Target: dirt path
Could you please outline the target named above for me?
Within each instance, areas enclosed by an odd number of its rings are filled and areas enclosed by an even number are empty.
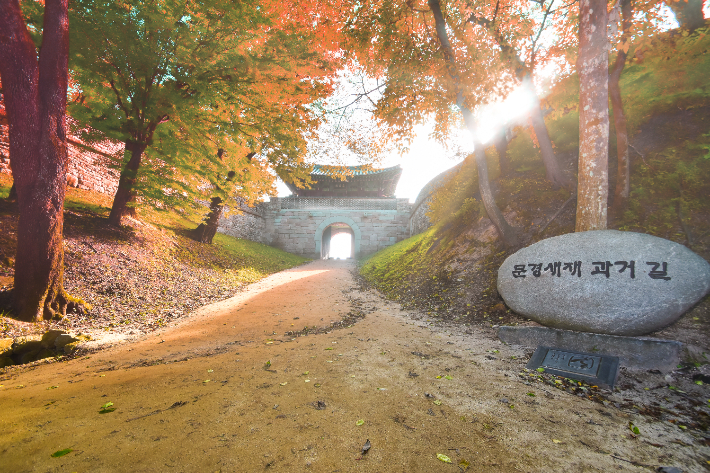
[[[133,343],[121,345],[82,359],[10,371],[0,382],[0,471],[146,471],[343,471],[484,471],[488,472],[595,471],[652,471],[659,465],[672,465],[687,471],[706,471],[710,451],[670,423],[654,423],[541,384],[525,384],[518,376],[525,364],[525,352],[498,342],[489,331],[471,329],[469,334],[446,331],[405,316],[398,306],[373,293],[359,291],[351,274],[352,262],[319,261],[268,277],[236,297],[201,309],[186,322]],[[329,326],[351,313],[363,313],[365,318],[350,326],[315,335],[293,336],[284,332]],[[629,420],[642,430],[637,439],[630,435]],[[73,451],[57,459],[49,455],[65,448]],[[101,415],[100,408],[111,401],[115,410]],[[371,449],[364,456],[360,451],[369,438]],[[450,457],[451,465],[437,459],[437,453]]]

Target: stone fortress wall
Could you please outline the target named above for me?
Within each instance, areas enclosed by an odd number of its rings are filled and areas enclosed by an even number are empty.
[[[236,204],[225,206],[219,222],[218,232],[235,237],[249,240],[261,243],[267,243],[266,216],[267,202],[260,202],[256,206],[250,207],[242,200],[238,200]]]
[[[254,207],[241,207],[239,213],[233,211],[221,219],[218,231],[240,238],[245,238],[267,244],[297,254],[312,258],[321,258],[323,232],[331,225],[337,223],[346,223],[353,231],[354,257],[362,257],[376,252],[409,236],[409,218],[411,207],[407,199],[338,198],[322,197],[271,197],[271,201],[259,203]]]
[[[106,140],[100,143],[85,144],[75,136],[68,136],[68,152],[69,156],[68,163],[67,184],[73,187],[90,190],[113,196],[116,192],[120,175],[120,171],[114,167],[117,162],[121,162],[123,154],[123,144]],[[9,153],[8,126],[3,124],[0,128],[0,172],[11,174]]]
[[[426,215],[429,209],[429,205],[436,190],[442,186],[460,172],[464,162],[461,162],[455,166],[441,173],[435,177],[424,186],[418,195],[412,207],[412,212],[410,220],[410,237],[427,230],[431,225],[431,223]]]

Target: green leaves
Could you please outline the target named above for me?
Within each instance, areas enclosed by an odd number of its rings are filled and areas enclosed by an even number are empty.
[[[640,431],[637,426],[635,426],[633,422],[629,421],[628,426],[630,431],[635,435],[640,435]]]
[[[114,405],[113,402],[108,402],[101,406],[101,407],[99,411],[99,414],[104,414],[112,412],[116,410],[116,408],[112,407]]]
[[[61,457],[70,453],[74,450],[73,449],[67,448],[68,449],[59,450],[51,454],[51,457],[56,458]]]
[[[135,190],[149,203],[186,207],[193,205],[195,195],[202,199],[214,194],[226,200],[236,193],[251,201],[271,191],[274,175],[305,174],[304,155],[307,137],[319,124],[308,105],[328,94],[329,80],[340,60],[327,48],[337,48],[337,42],[322,41],[314,27],[324,24],[310,8],[298,15],[278,15],[278,11],[258,1],[224,3],[220,1],[181,2],[171,1],[125,3],[108,0],[75,0],[70,4],[70,67],[74,84],[67,109],[77,123],[74,131],[89,141],[106,138],[147,147],[136,175]],[[116,166],[128,163],[130,153],[116,156]],[[234,172],[228,184],[225,179],[229,171]]]

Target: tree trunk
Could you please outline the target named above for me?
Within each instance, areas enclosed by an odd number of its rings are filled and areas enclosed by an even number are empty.
[[[523,79],[523,87],[527,89],[533,98],[534,102],[530,114],[532,124],[541,152],[542,159],[545,166],[547,180],[552,183],[554,187],[558,187],[571,188],[571,181],[563,172],[553,149],[546,124],[543,115],[539,98],[532,82],[532,79],[528,73]]]
[[[667,4],[673,12],[681,28],[689,30],[692,34],[697,28],[704,26],[705,22],[703,12],[703,0],[682,0],[672,1],[666,1]]]
[[[512,167],[508,153],[507,155],[508,142],[506,134],[505,129],[501,129],[497,134],[494,139],[494,145],[498,154],[499,162],[500,173],[501,177],[509,175],[512,171]]]
[[[573,182],[563,172],[553,148],[540,106],[540,101],[534,86],[530,69],[507,39],[496,26],[494,22],[472,13],[468,21],[483,27],[492,35],[500,48],[502,57],[509,59],[513,74],[532,95],[534,102],[531,112],[531,119],[536,137],[541,150],[542,159],[546,169],[546,178],[555,186],[571,188]]]
[[[130,154],[130,159],[122,171],[120,177],[117,191],[114,199],[109,217],[109,223],[115,226],[120,226],[124,217],[135,214],[127,205],[134,200],[135,196],[133,190],[137,177],[138,170],[140,166],[143,153],[148,145],[132,140],[125,141],[125,152]]]
[[[42,44],[38,62],[36,48],[26,28],[17,0],[3,0],[0,4],[0,70],[9,126],[9,140],[12,172],[17,192],[19,214],[13,300],[14,309],[21,320],[35,321],[64,316],[69,299],[63,288],[63,206],[66,188],[67,155],[65,123],[68,70],[68,0],[46,0]]]
[[[605,0],[580,0],[580,18],[578,71],[580,80],[580,118],[579,122],[580,138],[576,223],[575,232],[607,229],[609,115],[608,110],[608,65],[607,12]]]
[[[8,201],[13,202],[17,200],[17,188],[15,183],[13,179],[13,183],[10,189],[7,199]]]
[[[218,224],[224,208],[221,197],[214,197],[211,199],[210,212],[205,219],[204,223],[202,223],[195,229],[193,231],[194,239],[202,243],[211,244],[213,243],[213,239],[217,232]]]
[[[619,50],[611,73],[609,77],[609,93],[614,117],[617,141],[617,177],[612,208],[613,215],[619,215],[626,207],[630,193],[630,168],[628,142],[627,123],[622,101],[619,83],[621,74],[625,66],[627,51],[624,46],[629,39],[628,34],[631,24],[631,0],[622,0],[623,36],[621,40]]]
[[[453,85],[456,89],[456,104],[461,111],[466,125],[473,138],[478,174],[479,188],[486,212],[506,245],[513,246],[518,243],[514,229],[509,225],[496,205],[490,186],[484,147],[477,137],[475,120],[469,108],[465,106],[459,78],[452,47],[449,42],[445,21],[442,14],[439,0],[429,0],[428,3],[434,15],[436,32],[446,60]]]
[[[475,119],[469,109],[464,106],[460,106],[466,126],[472,136],[474,144],[474,150],[477,166],[479,190],[483,204],[489,218],[492,222],[499,234],[505,245],[510,247],[518,245],[517,233],[514,228],[509,225],[497,205],[491,189],[484,146],[477,137]]]

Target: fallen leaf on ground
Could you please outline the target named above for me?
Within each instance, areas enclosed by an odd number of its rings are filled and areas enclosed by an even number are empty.
[[[438,455],[437,453],[437,458],[441,461],[447,463],[452,463],[451,459],[447,456],[439,453]]]
[[[99,411],[99,414],[103,414],[112,412],[116,410],[117,409],[111,406],[115,405],[111,402],[107,402],[106,404],[102,405]]]
[[[56,458],[61,457],[73,451],[74,450],[67,448],[69,449],[65,449],[57,451],[51,454],[51,457]]]
[[[356,426],[360,426],[364,424],[365,422],[364,420],[360,419],[356,421]]]

